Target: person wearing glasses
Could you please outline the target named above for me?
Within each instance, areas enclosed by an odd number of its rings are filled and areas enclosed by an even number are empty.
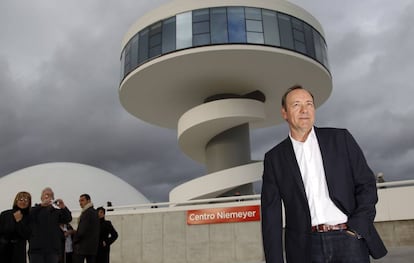
[[[0,262],[15,263],[26,263],[26,244],[30,236],[29,217],[29,212],[31,205],[31,195],[27,192],[23,191],[17,193],[13,203],[12,209],[4,211],[0,214]]]

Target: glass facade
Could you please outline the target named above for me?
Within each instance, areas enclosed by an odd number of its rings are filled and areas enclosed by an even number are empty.
[[[320,63],[329,70],[327,55],[327,47],[325,41],[318,31],[304,21],[289,15],[272,10],[248,7],[233,7],[219,7],[200,9],[187,12],[157,22],[145,28],[132,37],[126,45],[121,54],[121,79],[125,78],[129,73],[142,64],[150,60],[165,54],[184,49],[201,46],[225,44],[247,44],[277,47],[297,52],[309,57]]]

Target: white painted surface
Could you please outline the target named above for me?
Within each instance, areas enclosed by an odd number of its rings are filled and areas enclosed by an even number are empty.
[[[80,195],[86,193],[90,195],[95,207],[102,206],[106,206],[108,200],[115,206],[133,204],[138,204],[149,203],[148,199],[146,198],[132,186],[119,178],[101,169],[86,165],[76,163],[58,162],[41,164],[22,169],[0,178],[0,194],[1,192],[0,207],[1,211],[11,208],[16,193],[20,191],[26,191],[32,194],[32,205],[40,202],[41,191],[46,187],[51,187],[54,191],[56,199],[61,197],[70,210],[80,210],[78,200]]]

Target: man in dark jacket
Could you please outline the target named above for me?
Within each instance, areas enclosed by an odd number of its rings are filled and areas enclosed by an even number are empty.
[[[54,191],[48,187],[42,191],[41,198],[41,203],[34,206],[30,212],[30,225],[32,233],[29,242],[29,257],[31,263],[57,263],[62,250],[61,243],[62,236],[63,234],[60,228],[60,224],[69,223],[72,219],[71,212],[65,205],[62,199],[54,200]]]
[[[98,250],[97,258],[96,263],[109,263],[110,253],[110,245],[118,238],[118,234],[112,224],[110,220],[105,220],[105,209],[102,207],[98,207],[97,209],[100,222],[100,232]]]
[[[369,255],[376,259],[384,256],[388,252],[374,226],[375,208],[378,199],[374,174],[368,165],[361,149],[351,134],[345,129],[314,127],[315,111],[313,95],[301,86],[295,86],[287,90],[282,99],[282,116],[288,123],[290,132],[288,137],[265,154],[261,202],[263,245],[267,263],[284,263],[282,244],[282,225],[285,218],[284,239],[286,262],[290,263],[325,262],[347,262],[370,263]],[[284,209],[284,218],[282,212],[282,200]]]
[[[79,220],[78,226],[73,240],[73,263],[84,263],[85,258],[87,263],[95,263],[98,246],[99,238],[99,220],[97,212],[94,208],[89,195],[87,194],[82,194],[79,199],[79,203],[82,210]]]

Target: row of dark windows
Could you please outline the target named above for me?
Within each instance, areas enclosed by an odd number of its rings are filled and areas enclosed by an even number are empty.
[[[224,44],[252,44],[278,47],[298,52],[312,58],[328,68],[326,44],[321,34],[308,24],[301,20],[286,14],[266,9],[247,7],[215,7],[189,11],[155,23],[145,28],[132,37],[123,50],[121,56],[121,80],[140,65],[154,58],[174,51],[193,47]]]

